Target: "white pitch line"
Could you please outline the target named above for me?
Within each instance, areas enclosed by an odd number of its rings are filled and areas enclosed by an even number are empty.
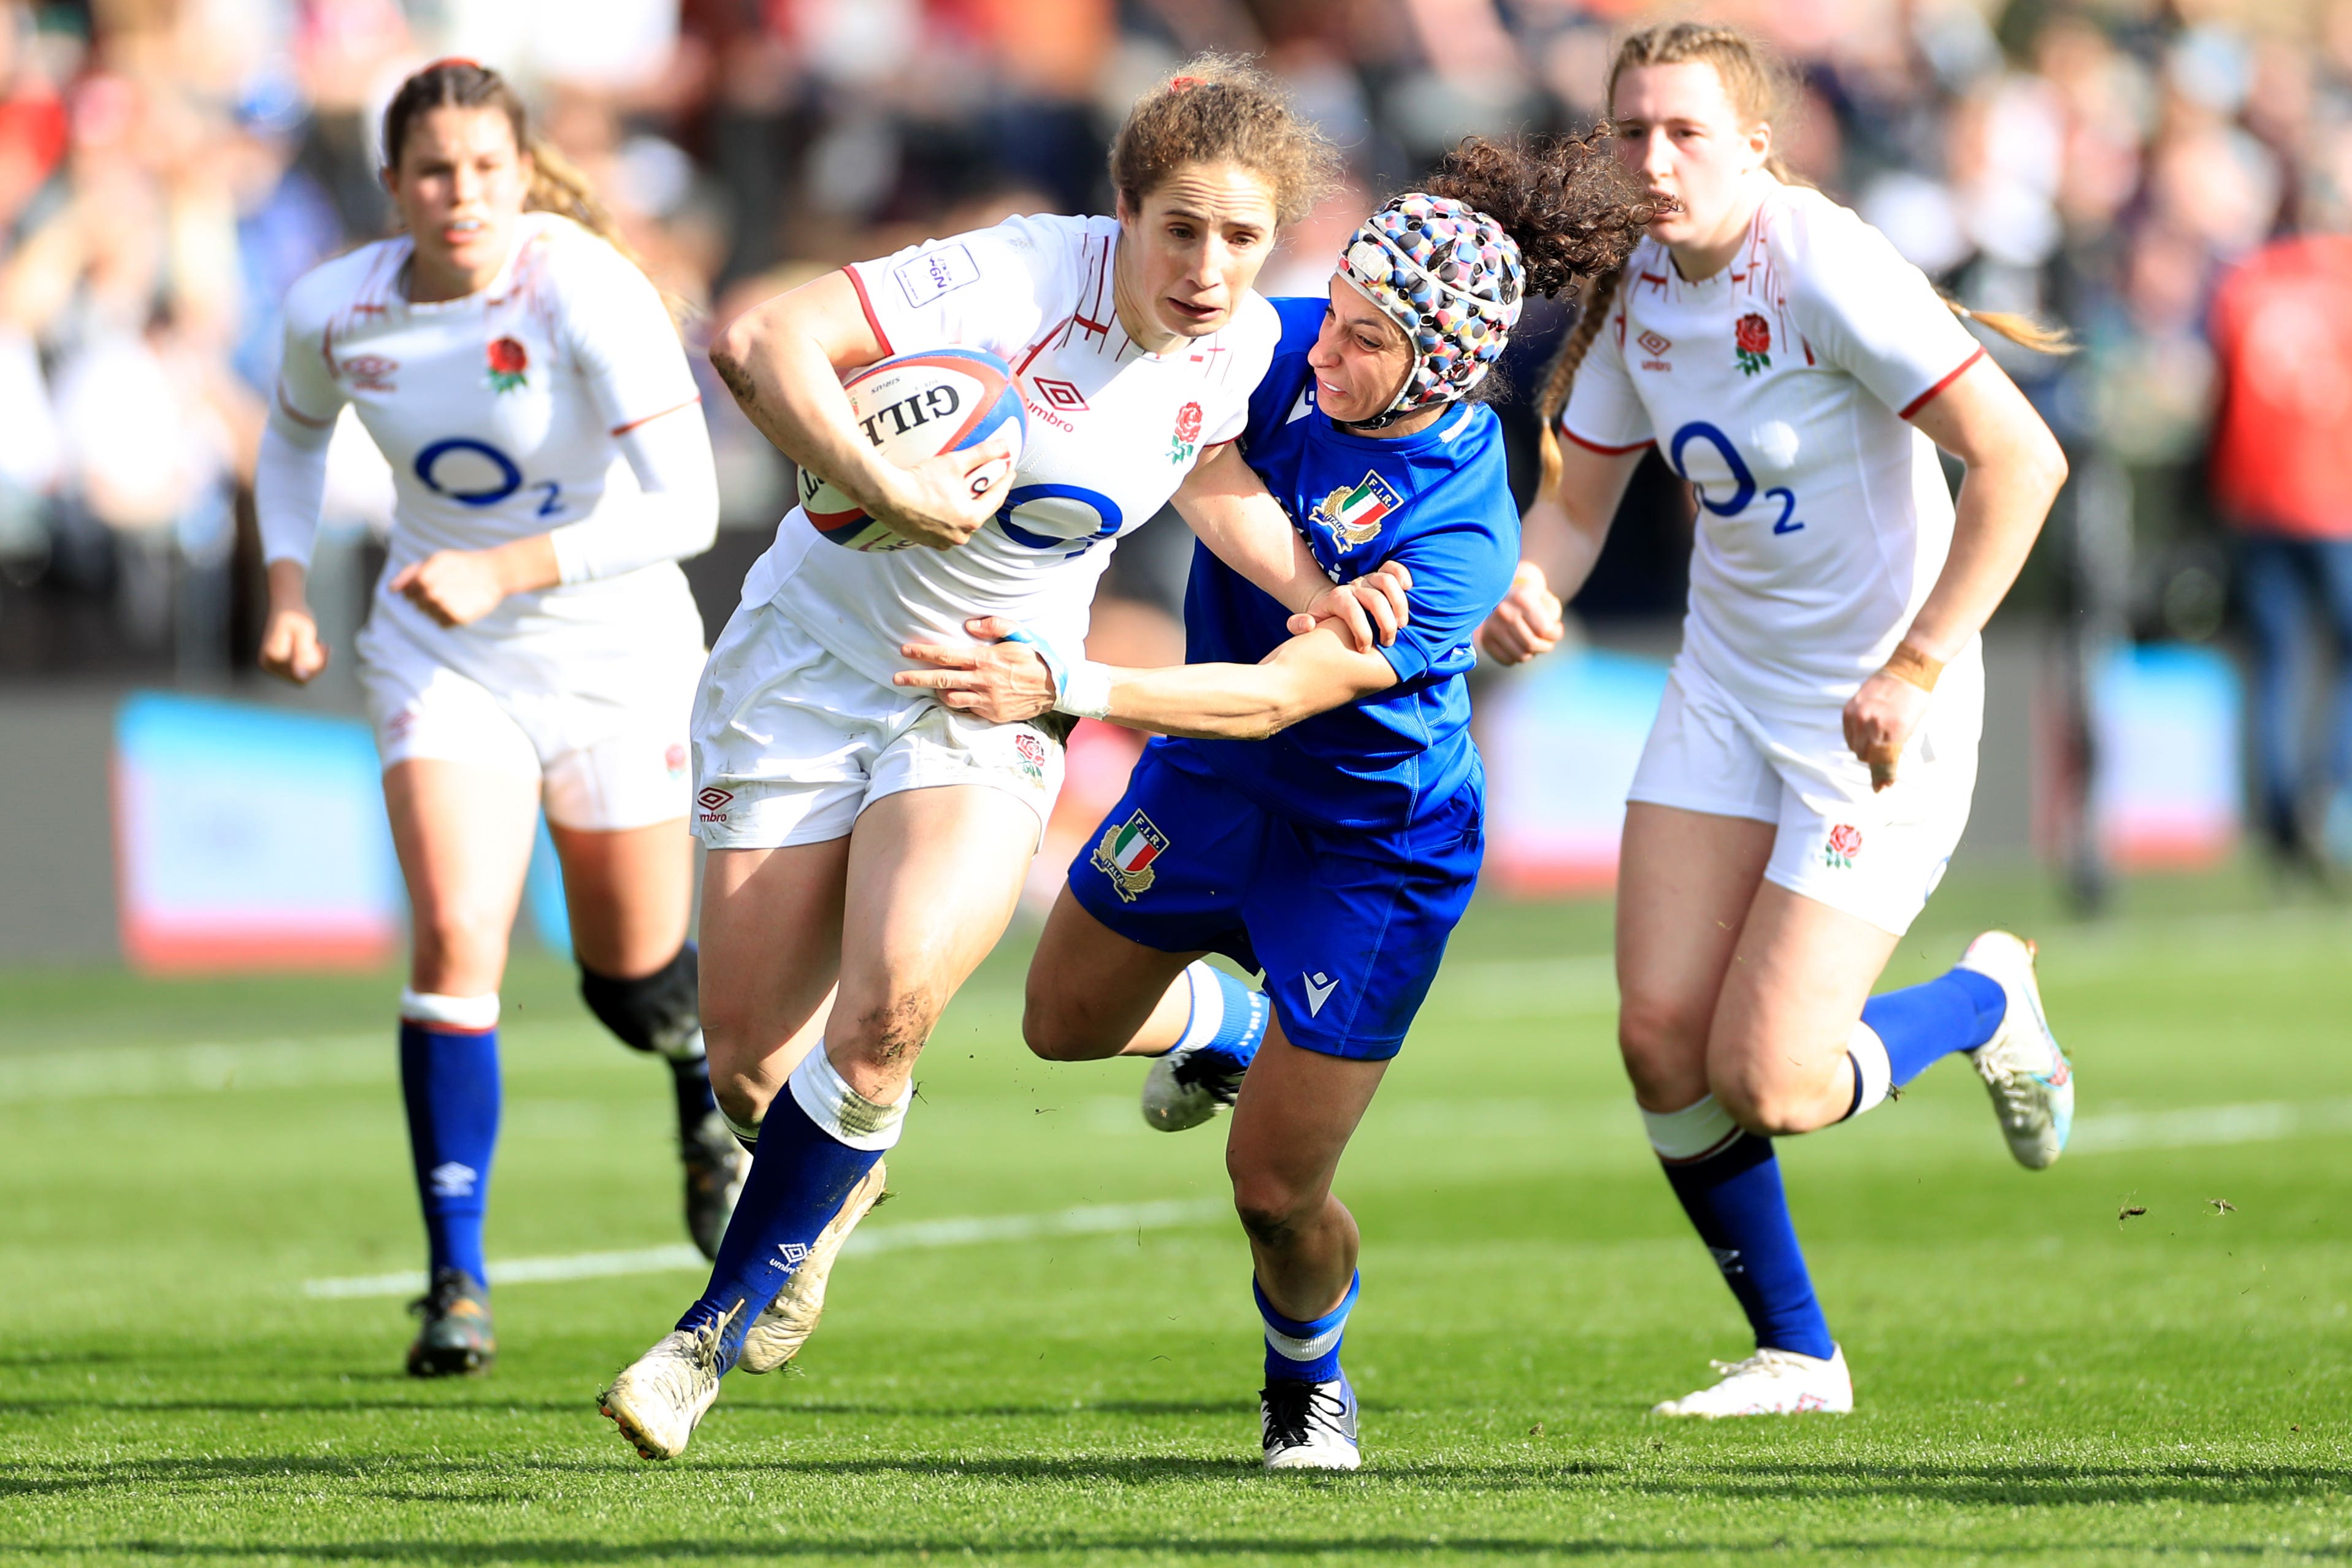
[[[860,1228],[847,1241],[844,1252],[858,1255],[1174,1228],[1206,1222],[1231,1214],[1227,1201],[1203,1199],[1079,1207],[1056,1212],[941,1219]],[[709,1263],[690,1245],[677,1244],[652,1249],[514,1260],[491,1265],[493,1285],[707,1270]],[[427,1286],[422,1272],[308,1280],[300,1287],[307,1296],[321,1299],[417,1295]]]
[[[2228,1145],[2324,1134],[2352,1129],[2352,1099],[2303,1103],[2271,1102],[2185,1108],[2168,1111],[2112,1111],[2079,1119],[2069,1144],[2070,1154],[2103,1154],[2134,1149]]]

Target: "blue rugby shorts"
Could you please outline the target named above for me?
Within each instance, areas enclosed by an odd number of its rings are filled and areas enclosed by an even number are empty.
[[[1265,976],[1265,988],[1290,1042],[1320,1054],[1381,1061],[1395,1056],[1438,970],[1448,939],[1470,900],[1483,856],[1483,780],[1477,779],[1419,824],[1390,831],[1339,829],[1301,822],[1270,811],[1177,749],[1156,741],[1142,753],[1126,792],[1069,867],[1069,887],[1080,904],[1109,929],[1143,946],[1168,952],[1217,951]]]

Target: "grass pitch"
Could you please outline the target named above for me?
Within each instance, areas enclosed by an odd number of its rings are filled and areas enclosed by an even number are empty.
[[[0,977],[0,1563],[575,1563],[861,1561],[1743,1561],[1764,1554],[1865,1563],[2302,1561],[2352,1553],[2351,1324],[2352,919],[2230,879],[2140,885],[2105,925],[2066,925],[2026,883],[1954,882],[1897,959],[1897,982],[1940,969],[1972,926],[2000,915],[2042,932],[2047,999],[2083,1074],[2077,1146],[2040,1176],[2011,1165],[1973,1076],[1948,1063],[1862,1124],[1783,1145],[1783,1163],[1822,1295],[1855,1369],[1856,1415],[1696,1427],[1644,1416],[1747,1346],[1738,1314],[1647,1155],[1612,1051],[1604,909],[1479,908],[1340,1176],[1368,1239],[1349,1363],[1363,1396],[1368,1469],[1353,1477],[1265,1476],[1255,1465],[1257,1334],[1213,1131],[1163,1137],[1139,1122],[1133,1066],[1045,1067],[1017,1046],[1018,952],[1002,954],[955,1008],[927,1054],[891,1203],[868,1223],[898,1244],[844,1261],[824,1327],[793,1376],[734,1377],[683,1461],[640,1463],[593,1409],[600,1381],[666,1327],[700,1283],[690,1270],[504,1285],[496,1296],[503,1359],[488,1381],[415,1384],[398,1370],[408,1330],[395,1296],[307,1296],[302,1284],[414,1269],[419,1249],[394,1086],[388,978],[171,984],[97,974]],[[508,1122],[493,1186],[492,1259],[643,1251],[680,1243],[661,1071],[604,1040],[551,963],[523,960],[507,993]],[[1042,1216],[1128,1205],[1074,1235]]]

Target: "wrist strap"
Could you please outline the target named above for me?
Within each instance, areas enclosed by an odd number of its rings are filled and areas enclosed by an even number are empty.
[[[1046,666],[1056,691],[1055,711],[1078,717],[1102,719],[1108,715],[1111,682],[1109,667],[1086,659],[1066,657],[1051,641],[1024,627],[1018,627],[1000,641],[1024,644],[1033,649]]]
[[[1883,672],[1927,692],[1933,691],[1945,666],[1944,663],[1928,655],[1907,640],[1898,644],[1883,666]]]

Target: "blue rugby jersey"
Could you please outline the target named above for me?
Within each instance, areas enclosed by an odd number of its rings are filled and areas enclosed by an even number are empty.
[[[1380,439],[1342,430],[1318,412],[1307,359],[1328,302],[1312,297],[1275,301],[1285,329],[1271,366],[1253,395],[1241,450],[1335,581],[1347,582],[1393,559],[1412,571],[1411,622],[1383,653],[1399,677],[1390,689],[1306,720],[1265,741],[1165,740],[1265,806],[1294,820],[1338,827],[1397,828],[1418,822],[1483,777],[1470,733],[1465,674],[1475,664],[1474,632],[1507,591],[1519,557],[1520,535],[1497,417],[1486,404],[1464,404],[1408,438]],[[1287,639],[1286,609],[1202,549],[1197,549],[1185,601],[1189,662],[1257,663]]]

